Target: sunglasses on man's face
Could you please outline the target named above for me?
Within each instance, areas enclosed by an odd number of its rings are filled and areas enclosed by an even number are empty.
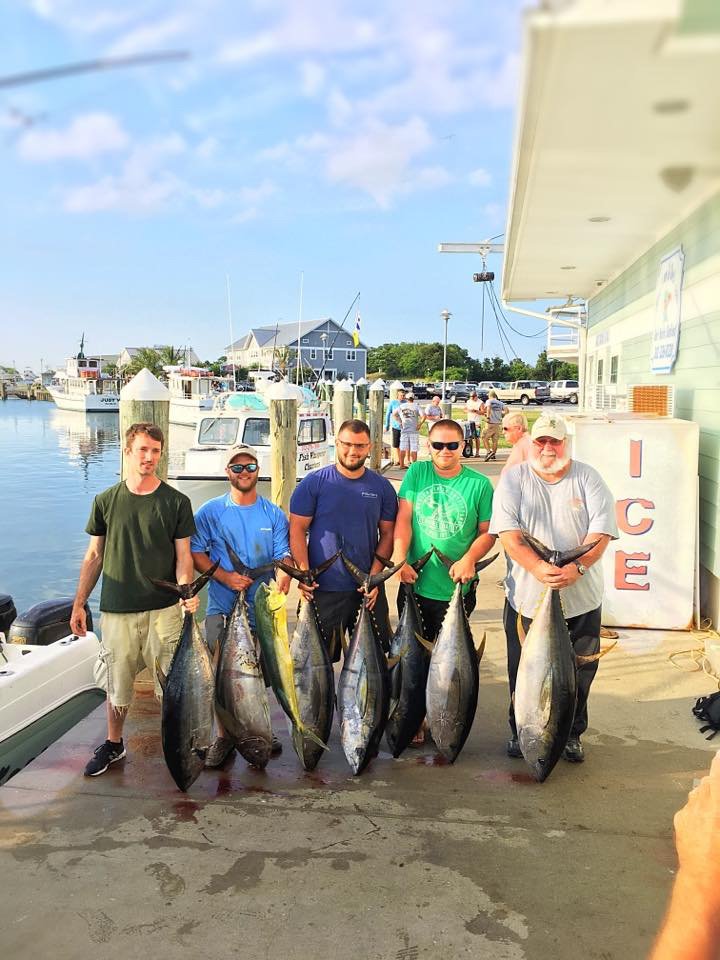
[[[232,473],[236,475],[241,475],[245,470],[250,474],[254,474],[258,469],[258,464],[252,462],[245,464],[240,463],[229,465],[229,468]]]
[[[451,451],[456,451],[461,446],[459,441],[444,442],[436,441],[431,441],[431,445],[434,450],[440,451],[446,448]]]

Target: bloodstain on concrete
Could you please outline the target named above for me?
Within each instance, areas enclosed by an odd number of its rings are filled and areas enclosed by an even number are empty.
[[[186,822],[199,823],[195,815],[201,809],[201,805],[190,799],[185,800],[178,800],[173,803],[173,811],[176,819],[181,822]]]
[[[509,784],[535,785],[537,782],[531,774],[523,772],[515,772],[499,769],[488,769],[480,772],[474,779],[502,785]]]

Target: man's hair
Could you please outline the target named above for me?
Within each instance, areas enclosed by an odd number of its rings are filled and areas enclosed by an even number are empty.
[[[490,398],[497,399],[497,395],[495,391],[491,389],[488,393],[488,399]]]
[[[350,419],[343,422],[338,430],[337,435],[339,436],[342,431],[346,429],[353,433],[363,433],[367,435],[368,439],[370,439],[370,430],[368,424],[361,420],[357,419]]]
[[[125,449],[129,449],[132,445],[134,438],[141,434],[145,434],[149,436],[153,439],[160,442],[162,449],[164,446],[164,435],[162,429],[153,423],[147,422],[138,422],[130,425],[125,434]]]
[[[517,425],[521,427],[523,432],[528,432],[529,427],[526,416],[520,412],[512,412],[505,415],[502,422],[507,425]]]
[[[443,428],[449,428],[456,432],[461,439],[464,439],[464,433],[463,429],[458,422],[452,419],[446,418],[437,421],[432,425],[428,433],[428,437],[437,430]]]

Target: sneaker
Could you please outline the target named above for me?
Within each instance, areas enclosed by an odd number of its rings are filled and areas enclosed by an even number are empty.
[[[565,747],[563,755],[565,760],[574,763],[583,763],[585,758],[583,748],[578,737],[570,737]]]
[[[107,740],[95,750],[93,756],[86,766],[84,772],[84,776],[97,776],[102,774],[107,771],[110,765],[122,759],[126,756],[126,751],[122,739],[118,744]]]
[[[271,749],[271,756],[277,756],[282,753],[283,747],[281,742],[274,734],[272,738]]]
[[[216,769],[222,767],[235,748],[233,741],[228,738],[222,737],[217,737],[208,750],[206,755],[204,767],[210,769]]]
[[[506,750],[508,757],[515,758],[523,758],[523,754],[516,736],[512,736],[508,741],[506,746]]]

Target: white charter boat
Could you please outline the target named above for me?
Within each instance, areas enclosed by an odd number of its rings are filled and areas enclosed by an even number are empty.
[[[232,389],[233,379],[214,375],[207,368],[187,366],[164,366],[164,370],[168,375],[168,388],[170,396],[169,419],[171,423],[195,427],[201,414],[211,411],[222,389],[228,392]]]
[[[46,388],[59,409],[88,413],[119,411],[119,391],[117,381],[104,377],[102,373],[102,358],[97,356],[85,356],[83,349],[83,340],[79,352],[76,356],[67,359],[65,371],[58,371],[53,380]]]
[[[244,443],[253,447],[259,455],[259,482],[266,487],[271,478],[270,422],[268,401],[258,392],[224,394],[217,397],[213,409],[198,419],[194,443],[186,450],[183,465],[170,463],[168,477],[171,485],[189,496],[195,509],[212,497],[220,495],[227,489],[228,479],[225,471],[227,450],[235,444]],[[330,417],[320,406],[316,397],[308,388],[298,388],[298,426],[297,481],[310,472],[334,461],[332,425]]]

